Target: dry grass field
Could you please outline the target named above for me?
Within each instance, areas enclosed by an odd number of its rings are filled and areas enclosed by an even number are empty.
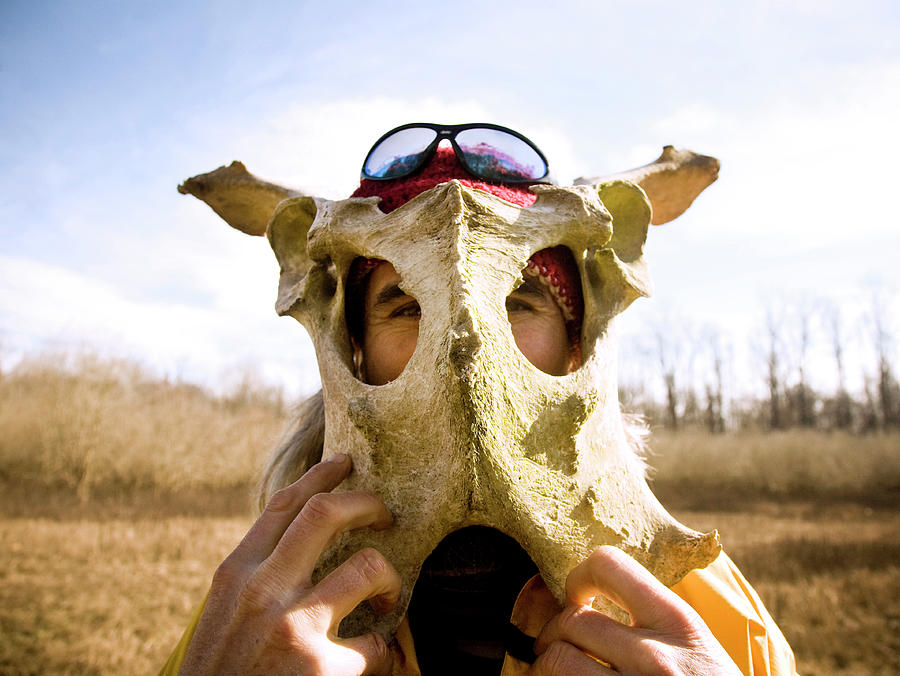
[[[153,380],[130,365],[95,361],[63,362],[43,359],[0,375],[0,674],[135,674],[156,672],[176,642],[194,606],[201,601],[215,566],[240,538],[252,520],[249,496],[253,476],[267,447],[279,433],[284,411],[272,397],[250,391],[231,397],[213,397],[194,387]],[[900,674],[900,434],[860,437],[812,432],[758,433],[714,437],[689,431],[653,437],[654,488],[678,518],[698,529],[718,528],[726,548],[759,592],[794,647],[802,674]]]

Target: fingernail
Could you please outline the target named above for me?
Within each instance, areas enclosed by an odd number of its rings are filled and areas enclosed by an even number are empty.
[[[327,458],[322,462],[337,463],[342,463],[346,462],[349,458],[348,454],[342,453],[338,453]]]

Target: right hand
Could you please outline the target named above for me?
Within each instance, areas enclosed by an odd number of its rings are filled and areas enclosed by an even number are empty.
[[[351,460],[343,454],[313,466],[301,479],[276,493],[249,532],[216,571],[204,611],[188,649],[180,674],[332,674],[336,675],[389,674],[393,658],[382,636],[372,633],[348,639],[337,638],[338,623],[360,603],[366,600],[379,612],[391,610],[400,595],[401,580],[395,569],[376,549],[365,549],[357,552],[317,584],[312,585],[311,574],[321,554],[344,531],[364,527],[383,529],[390,526],[393,518],[379,497],[367,492],[331,493],[351,471]]]

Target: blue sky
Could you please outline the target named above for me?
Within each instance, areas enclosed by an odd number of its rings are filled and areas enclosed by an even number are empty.
[[[82,348],[139,359],[158,372],[220,386],[248,370],[297,394],[316,387],[316,366],[303,328],[273,312],[277,268],[265,243],[231,231],[202,204],[175,191],[180,180],[239,158],[257,175],[335,199],[350,194],[367,147],[389,127],[408,121],[492,121],[519,129],[543,147],[559,180],[618,171],[653,160],[666,143],[718,156],[724,165],[719,179],[683,218],[652,231],[647,251],[657,287],[654,299],[638,302],[622,325],[626,346],[646,349],[648,333],[663,330],[688,343],[712,326],[734,345],[743,381],[753,385],[754,335],[760,332],[767,309],[790,318],[826,298],[842,308],[848,343],[861,371],[871,360],[865,319],[877,289],[896,336],[899,238],[893,202],[898,176],[894,158],[900,155],[900,5],[891,1],[846,3],[800,0],[775,3],[666,2],[452,3],[41,2],[0,4],[0,282],[0,365],[40,350]]]

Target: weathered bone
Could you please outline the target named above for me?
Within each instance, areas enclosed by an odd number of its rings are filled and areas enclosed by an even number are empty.
[[[720,550],[715,534],[701,535],[682,526],[666,512],[647,487],[639,460],[627,442],[617,399],[613,318],[650,285],[641,254],[651,214],[644,192],[633,184],[617,180],[596,188],[539,186],[536,204],[523,208],[452,181],[430,189],[388,215],[379,210],[376,199],[317,200],[305,197],[282,202],[269,225],[268,234],[282,269],[277,308],[304,323],[314,342],[323,385],[326,421],[325,457],[344,452],[353,458],[355,471],[337,490],[369,490],[381,497],[396,519],[387,531],[347,531],[323,556],[314,577],[320,579],[354,552],[369,545],[384,553],[404,580],[400,600],[391,614],[379,616],[362,604],[341,625],[342,636],[375,630],[389,637],[405,612],[421,566],[437,544],[452,531],[472,525],[490,526],[516,539],[534,561],[551,591],[562,601],[566,574],[600,545],[613,544],[630,553],[669,586],[694,568],[706,566]],[[535,368],[515,346],[504,304],[532,253],[559,243],[574,251],[585,290],[585,319],[582,338],[586,363],[570,376],[554,377]],[[400,274],[402,288],[419,302],[422,312],[417,347],[401,376],[386,385],[371,386],[354,377],[344,316],[347,273],[353,260],[360,256],[389,260]]]
[[[652,206],[652,224],[659,225],[670,221],[682,214],[702,191],[717,179],[720,163],[716,158],[695,153],[689,150],[677,150],[671,144],[663,147],[662,154],[655,161],[643,166],[609,176],[588,178],[582,177],[575,180],[574,185],[595,185],[615,179],[628,180],[640,186],[647,194]]]
[[[267,182],[249,173],[241,162],[235,161],[228,166],[222,166],[211,172],[195,176],[186,180],[177,188],[181,194],[191,194],[205,202],[224,220],[231,226],[247,234],[261,236],[265,234],[267,224],[278,203],[289,197],[303,196],[303,192]]]
[[[642,253],[652,213],[646,192],[659,201],[655,223],[676,217],[715,177],[718,161],[667,147],[658,161],[629,173],[644,189],[623,179],[573,187],[536,186],[537,202],[525,209],[452,180],[429,190],[387,215],[379,210],[377,197],[334,201],[303,196],[251,176],[239,163],[190,180],[178,189],[207,201],[229,224],[251,234],[266,233],[281,267],[277,311],[302,321],[314,341],[322,381],[326,421],[324,458],[343,451],[353,458],[355,471],[337,490],[369,489],[380,496],[394,515],[394,526],[384,531],[355,530],[344,534],[323,556],[314,576],[317,580],[363,546],[375,546],[394,564],[404,583],[395,611],[378,617],[363,603],[341,625],[342,636],[375,630],[389,637],[400,621],[425,558],[451,531],[475,524],[496,528],[517,540],[533,559],[551,591],[562,600],[566,574],[596,547],[611,543],[628,552],[670,586],[693,568],[706,566],[720,551],[716,535],[692,532],[669,515],[648,489],[639,460],[627,441],[617,398],[614,318],[637,297],[649,294],[650,283]],[[577,261],[584,291],[583,365],[569,376],[555,377],[536,369],[516,347],[505,309],[505,299],[519,282],[526,263],[536,251],[560,244],[569,247]],[[352,261],[359,256],[389,260],[402,278],[401,287],[419,302],[422,312],[416,349],[399,378],[382,386],[371,386],[355,378],[344,313],[347,275]],[[672,198],[678,185],[688,196]]]

